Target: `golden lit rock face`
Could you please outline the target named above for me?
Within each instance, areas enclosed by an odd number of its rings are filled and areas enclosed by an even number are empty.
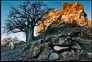
[[[80,3],[79,2],[75,2],[74,4],[71,3],[69,4],[65,2],[64,4],[63,2],[63,6],[62,4],[63,8],[61,20],[63,19],[65,22],[72,23],[74,21],[76,21],[79,25],[84,26],[91,26],[91,24],[92,22],[86,19],[84,10],[84,6]]]
[[[83,10],[84,8],[84,6],[78,2],[76,2],[73,4],[71,3],[69,4],[65,2],[66,3],[63,3],[62,7],[63,5],[63,12],[74,12],[79,10]]]
[[[75,4],[70,3],[70,4],[65,2],[65,3],[62,4],[63,8],[63,10],[54,10],[49,12],[48,14],[44,15],[43,19],[42,17],[43,23],[43,24],[40,22],[38,23],[41,23],[40,25],[36,27],[35,31],[37,35],[47,29],[49,25],[53,23],[54,21],[55,23],[60,16],[61,19],[61,23],[63,19],[64,22],[71,23],[74,21],[76,21],[79,25],[84,26],[91,26],[92,22],[88,20],[87,19],[85,16],[84,7],[85,6],[78,2],[73,3]],[[43,26],[44,23],[44,27]],[[43,28],[45,27],[45,29]],[[45,18],[45,19],[44,20],[44,18]]]
[[[43,19],[42,17],[43,21],[42,19],[43,23],[39,22],[40,23],[42,23],[38,26],[37,26],[35,31],[37,35],[42,32],[44,31],[44,29],[46,30],[48,26],[54,22],[55,21],[57,21],[57,18],[60,16],[61,12],[60,10],[52,10],[54,11],[50,11],[48,14],[44,15]],[[44,28],[44,27],[45,27],[46,28]]]

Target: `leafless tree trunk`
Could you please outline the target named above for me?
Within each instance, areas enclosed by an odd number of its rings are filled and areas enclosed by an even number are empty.
[[[12,6],[10,10],[10,12],[7,19],[6,18],[6,23],[4,27],[5,32],[4,30],[4,32],[9,33],[7,34],[11,33],[24,32],[26,35],[26,41],[29,42],[34,40],[34,27],[40,24],[38,24],[38,21],[41,21],[42,17],[46,14],[51,10],[53,10],[51,8],[47,8],[46,4],[44,4],[44,3],[40,1],[36,1],[32,2],[26,1],[28,2],[24,2],[23,4],[20,4],[18,8]]]

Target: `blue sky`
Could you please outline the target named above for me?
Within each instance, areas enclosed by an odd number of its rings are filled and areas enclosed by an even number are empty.
[[[2,20],[1,25],[3,26],[5,22],[4,19],[6,19],[9,12],[10,6],[12,5],[16,7],[21,3],[25,1],[2,1],[1,4],[1,22]],[[44,4],[45,2],[48,6],[49,7],[58,9],[62,10],[62,3],[65,2],[71,3],[72,2],[73,3],[77,1],[74,1],[44,1]],[[91,19],[91,2],[89,1],[78,1],[79,2],[83,4],[84,6],[84,10],[87,14],[88,17],[87,17],[90,21]],[[3,34],[2,33],[1,39],[8,37],[13,37],[18,36],[16,37],[20,38],[20,40],[25,40],[25,35],[23,33],[19,33],[13,34],[13,33],[9,35]]]

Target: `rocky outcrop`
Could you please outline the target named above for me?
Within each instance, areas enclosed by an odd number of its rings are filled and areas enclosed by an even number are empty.
[[[40,33],[47,29],[49,25],[50,25],[55,21],[56,21],[59,16],[60,18],[61,11],[59,10],[53,10],[55,11],[50,11],[48,14],[44,15],[43,20],[42,19],[43,23],[39,22],[37,22],[41,24],[40,25],[36,27],[36,31],[35,31],[38,36],[38,33]],[[44,20],[44,18],[45,18],[45,19]],[[40,28],[40,29],[39,30],[39,28]]]
[[[84,7],[81,3],[77,2],[73,3],[75,4],[69,3],[71,4],[65,3],[63,3],[63,5],[62,18],[60,18],[66,21],[66,22],[71,23],[74,21],[76,21],[79,25],[84,26],[91,26],[90,23],[92,23],[92,22],[91,22],[88,20],[86,18],[87,15],[84,10]]]
[[[38,36],[39,34],[40,33],[47,29],[49,25],[50,25],[54,22],[57,24],[64,22],[68,23],[72,23],[75,22],[79,24],[81,26],[87,26],[91,27],[92,22],[86,18],[87,15],[84,10],[84,5],[78,2],[73,3],[69,3],[71,4],[65,2],[65,3],[62,4],[63,8],[63,10],[53,10],[48,13],[49,14],[43,15],[45,16],[41,19],[43,19],[43,23],[39,22],[40,23],[42,23],[36,27],[35,31]],[[59,22],[57,21],[60,20]],[[45,18],[45,19],[44,20],[44,18]],[[56,21],[58,22],[55,22]]]
[[[17,61],[15,60],[26,61],[24,60],[29,61],[77,61],[75,60],[79,61],[83,61],[86,60],[91,61],[92,57],[90,57],[92,54],[89,52],[92,52],[91,48],[92,48],[91,46],[92,42],[90,41],[92,37],[91,30],[89,27],[80,26],[80,22],[77,21],[77,18],[75,18],[75,21],[79,23],[79,25],[72,21],[72,20],[66,18],[69,17],[71,16],[68,16],[69,15],[74,13],[74,15],[77,10],[79,13],[79,10],[83,9],[83,5],[81,5],[81,4],[77,2],[77,3],[72,4],[64,3],[63,5],[63,9],[64,7],[63,11],[57,10],[52,11],[45,15],[43,18],[45,18],[46,21],[43,21],[43,22],[45,26],[45,28],[44,28],[43,29],[43,24],[40,24],[38,27],[39,31],[38,29],[37,33],[40,32],[44,32],[42,33],[38,36],[36,37],[38,38],[35,38],[34,42],[26,43],[22,42],[18,44],[15,44],[15,48],[11,50],[7,48],[3,47],[0,49],[2,49],[1,52],[1,60],[4,61],[13,61],[11,60]],[[71,8],[68,12],[68,9],[67,10],[68,5],[70,9]],[[76,10],[76,5],[79,6]],[[82,18],[78,18],[82,21],[84,21],[80,19]],[[39,30],[39,26],[41,27]],[[71,11],[73,12],[69,13]],[[84,12],[85,11],[81,12],[84,13]],[[88,22],[89,24],[91,23],[89,22]],[[83,17],[85,18],[84,15]],[[65,19],[67,20],[62,20]],[[78,15],[77,13],[76,15]],[[67,15],[67,17],[65,16]],[[43,30],[45,29],[45,31]],[[73,17],[74,19],[74,16]],[[67,47],[69,48],[66,48]]]
[[[70,32],[74,32],[73,33],[77,31],[75,30],[80,31],[81,28],[83,31],[82,27],[80,27],[82,28],[76,27],[78,28],[74,27],[73,28],[69,26],[72,24],[69,25],[65,24],[60,24],[59,27],[56,23],[56,26],[54,23],[55,27],[52,25],[51,24],[48,31],[48,29],[47,27],[48,32],[49,31],[51,30],[53,30],[53,31],[49,33],[53,33],[52,34],[48,34],[46,31],[42,34],[45,34],[42,36],[41,34],[41,37],[37,37],[40,39],[34,40],[34,42],[27,43],[17,44],[16,44],[14,49],[11,50],[6,48],[5,49],[3,47],[0,49],[3,49],[3,50],[1,50],[1,59],[3,61],[13,61],[11,60],[17,61],[15,60],[26,61],[24,60],[29,61],[68,61],[75,60],[73,61],[77,60],[81,61],[86,60],[91,60],[90,54],[86,54],[92,51],[90,49],[92,48],[91,45],[91,41],[90,43],[88,39],[84,39],[80,36],[84,36],[85,32],[83,35],[78,35],[78,38],[76,35],[76,38],[74,34],[74,36],[71,36],[72,33]],[[59,47],[55,47],[55,46],[59,46],[60,50],[57,51],[57,48]],[[66,49],[66,45],[68,47],[70,46],[71,48]],[[54,28],[58,31],[53,32],[55,30],[52,29]],[[49,45],[53,45],[52,46],[54,45],[54,48],[53,48]],[[89,29],[84,29],[87,30]],[[90,35],[91,36],[92,38],[92,35]],[[82,38],[83,40],[80,39]],[[56,32],[58,33],[55,33]]]
[[[63,12],[72,12],[72,13],[76,11],[83,12],[78,10],[83,10],[84,8],[84,7],[81,3],[77,2],[76,1],[73,5],[72,3],[68,4],[67,2],[64,2],[62,6],[63,6]]]

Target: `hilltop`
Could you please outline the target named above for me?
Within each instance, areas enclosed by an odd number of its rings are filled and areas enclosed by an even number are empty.
[[[11,60],[17,61],[15,60],[22,61],[26,61],[24,60],[29,61],[91,61],[92,57],[91,58],[92,53],[90,52],[92,52],[91,48],[92,50],[91,43],[92,45],[91,39],[92,41],[92,30],[91,30],[92,28],[90,23],[92,23],[85,17],[86,13],[84,12],[84,8],[82,4],[78,2],[76,2],[73,4],[63,3],[63,10],[53,10],[45,15],[44,15],[43,19],[45,16],[46,20],[44,20],[45,29],[41,23],[38,27],[37,25],[37,28],[36,33],[39,34],[34,40],[33,42],[27,43],[23,42],[18,44],[15,44],[15,48],[11,50],[7,47],[6,48],[4,47],[0,48],[2,49],[1,52],[1,60],[4,61],[13,61]],[[56,47],[58,46],[62,49],[59,51],[57,50],[53,47],[51,46],[56,46]],[[67,47],[70,49],[63,49]]]
[[[44,16],[42,20],[44,20],[43,23],[42,25],[42,23],[38,26],[36,27],[35,31],[38,36],[39,34],[40,33],[46,30],[50,24],[51,24],[56,21],[58,20],[56,19],[60,19],[59,23],[65,22],[66,23],[73,23],[74,21],[80,25],[81,26],[86,26],[91,27],[92,22],[86,18],[87,16],[87,15],[84,10],[84,5],[78,2],[72,3],[66,3],[66,2],[62,4],[62,6],[63,10],[60,10],[56,9],[51,11],[45,15]],[[44,19],[45,17],[45,21]],[[39,21],[39,23],[40,23],[40,22]],[[56,23],[57,25],[57,22]],[[44,24],[44,25],[43,26],[43,24]]]

